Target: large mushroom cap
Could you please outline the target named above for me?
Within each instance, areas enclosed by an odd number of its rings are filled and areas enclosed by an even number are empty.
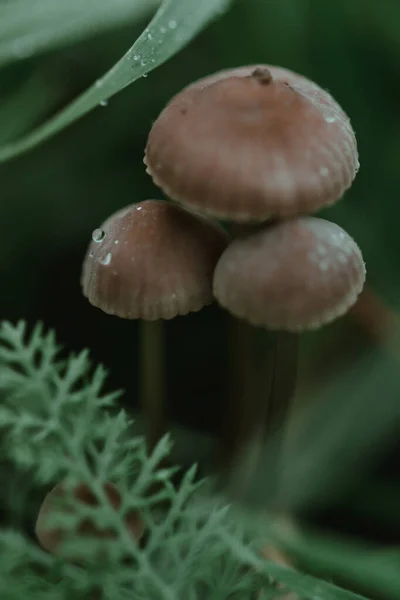
[[[336,224],[315,217],[299,217],[272,225],[247,236],[233,241],[220,258],[214,274],[214,294],[220,304],[236,316],[252,323],[274,329],[294,331],[317,328],[344,314],[355,302],[363,287],[365,279],[365,267],[360,250],[352,238]]]
[[[173,97],[169,104],[178,103],[183,106],[191,101],[192,94],[209,85],[228,78],[235,77],[247,77],[252,75],[256,71],[261,71],[265,70],[269,71],[274,79],[288,84],[296,90],[310,98],[315,104],[324,106],[330,109],[335,116],[348,123],[350,132],[354,135],[349,118],[341,106],[329,92],[321,87],[313,81],[300,74],[283,67],[272,65],[257,64],[252,65],[223,70],[217,72],[194,82],[189,85]],[[356,146],[356,142],[354,138],[354,147]]]
[[[92,304],[107,313],[130,319],[142,318],[146,320],[169,319],[195,311],[212,302],[212,278],[215,265],[227,244],[227,236],[223,229],[208,220],[194,215],[178,206],[163,201],[149,200],[128,207],[116,213],[94,232],[83,266],[82,280],[83,292]]]
[[[272,216],[285,217],[316,210],[338,200],[352,183],[358,168],[358,157],[354,133],[347,116],[329,94],[305,78],[284,69],[273,67],[241,68],[219,73],[194,84],[176,96],[164,110],[154,124],[148,140],[145,161],[154,181],[172,198],[201,212],[221,218],[237,221],[260,221]]]

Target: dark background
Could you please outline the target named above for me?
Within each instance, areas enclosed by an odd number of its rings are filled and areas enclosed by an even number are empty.
[[[82,261],[92,230],[113,212],[133,202],[162,197],[146,174],[142,160],[150,126],[170,97],[195,79],[223,68],[255,63],[277,64],[302,73],[330,91],[350,115],[359,143],[361,169],[354,185],[341,202],[324,214],[344,227],[361,245],[368,270],[368,293],[361,307],[339,322],[319,332],[303,336],[299,387],[301,399],[318,393],[366,355],[380,356],[383,361],[397,361],[386,349],[386,334],[396,323],[400,281],[399,271],[400,109],[400,3],[396,0],[244,0],[235,2],[232,10],[171,61],[142,79],[39,148],[0,167],[0,268],[1,278],[0,317],[8,320],[26,319],[31,325],[39,319],[57,331],[58,339],[73,351],[89,346],[94,360],[103,362],[111,371],[110,386],[127,389],[123,403],[135,407],[138,377],[137,324],[104,315],[82,298],[79,281]],[[147,22],[143,22],[65,49],[8,67],[0,73],[0,142],[4,143],[23,133],[22,116],[28,114],[33,103],[43,102],[43,119],[64,106],[103,73],[127,50]],[[230,378],[227,369],[227,317],[215,306],[167,324],[168,372],[168,397],[174,419],[191,429],[215,434],[221,420],[221,399],[225,397]],[[344,493],[341,510],[322,514],[325,523],[374,538],[398,540],[397,531],[351,512]],[[368,472],[362,485],[377,474],[392,486],[397,482],[398,453],[386,453],[377,467]],[[359,421],[359,428],[368,417],[368,404],[387,394],[397,394],[397,362],[393,362],[392,381],[385,380],[385,386],[373,390]],[[16,95],[18,102],[8,101]]]

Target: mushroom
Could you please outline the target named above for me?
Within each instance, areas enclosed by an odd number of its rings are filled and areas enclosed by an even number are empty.
[[[220,304],[236,316],[258,326],[295,332],[319,328],[346,313],[355,302],[363,287],[365,279],[365,265],[358,245],[345,231],[336,224],[320,218],[304,216],[276,223],[233,241],[222,255],[215,270],[213,287],[215,296]]]
[[[95,230],[83,265],[82,280],[83,293],[93,305],[107,313],[127,319],[141,319],[142,361],[142,401],[149,423],[149,444],[152,448],[163,432],[164,389],[162,321],[199,310],[213,301],[212,288],[212,279],[215,266],[228,241],[228,236],[222,228],[203,217],[197,216],[178,206],[164,201],[148,200],[127,207],[112,215],[100,228]]]
[[[363,288],[365,280],[365,266],[359,246],[344,230],[334,223],[316,217],[302,216],[264,226],[246,235],[236,238],[223,253],[215,269],[213,286],[214,294],[219,304],[243,322],[272,331],[295,332],[318,329],[345,314],[355,303]],[[232,439],[240,439],[242,447],[265,434],[266,407],[264,402],[258,404],[250,399],[243,405],[243,414],[235,420],[237,428]],[[282,424],[274,413],[275,422],[269,423],[269,431],[275,427],[275,435]],[[231,460],[237,457],[231,446]]]
[[[59,483],[48,493],[40,509],[35,528],[36,535],[43,548],[53,554],[60,554],[74,562],[82,560],[82,556],[66,555],[62,545],[70,538],[72,533],[84,538],[109,539],[115,536],[116,532],[107,528],[102,528],[94,524],[90,518],[86,517],[81,520],[75,531],[69,531],[62,525],[57,526],[56,514],[72,514],[78,510],[79,504],[96,508],[100,504],[99,499],[87,484],[80,484],[71,489],[66,488],[65,483]],[[135,540],[139,541],[144,533],[144,523],[136,511],[130,511],[124,518],[125,526]],[[121,495],[114,484],[107,482],[103,487],[104,496],[113,510],[118,511],[121,506]],[[55,519],[53,523],[48,521]]]
[[[331,96],[309,80],[283,69],[272,67],[250,67],[214,75],[191,86],[174,98],[154,123],[147,144],[145,162],[154,182],[173,199],[202,213],[237,222],[259,222],[272,217],[285,217],[312,212],[339,200],[352,183],[359,166],[355,137],[348,118]]]

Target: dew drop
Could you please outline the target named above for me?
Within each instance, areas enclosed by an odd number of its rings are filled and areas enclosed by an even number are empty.
[[[105,99],[106,100],[101,100],[100,102],[100,106],[104,107],[108,106],[109,101]]]
[[[326,117],[325,120],[326,122],[331,124],[336,122],[336,118],[332,116],[328,116],[330,117]]]
[[[101,80],[97,80],[95,83],[95,87],[97,88],[101,88],[103,85],[103,81]]]
[[[323,177],[328,177],[329,175],[329,169],[326,167],[322,167],[320,170],[320,175]]]
[[[142,67],[145,67],[147,65],[147,61],[143,59],[142,61],[141,59],[141,63],[140,63]]]
[[[171,19],[168,24],[168,25],[171,30],[176,29],[177,25],[177,23],[175,19]]]
[[[167,29],[164,27],[160,27],[160,31],[163,35],[164,34],[167,32]]]
[[[138,55],[134,55],[133,58],[134,61],[138,61],[140,60],[140,56]]]
[[[92,234],[92,239],[94,242],[99,243],[104,240],[104,239],[106,236],[105,231],[101,229],[95,229]]]
[[[120,244],[119,243],[119,240],[115,240],[114,243],[116,245]]]
[[[136,210],[140,211],[143,209],[141,208],[143,207],[139,206],[135,208],[137,209]]]
[[[106,266],[107,266],[111,263],[112,255],[111,253],[108,253],[104,258],[100,260],[100,263]]]

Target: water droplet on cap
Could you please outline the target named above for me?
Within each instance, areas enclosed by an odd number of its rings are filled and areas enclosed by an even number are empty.
[[[110,264],[112,258],[112,254],[110,253],[108,253],[104,258],[100,260],[100,263],[106,266]]]
[[[104,239],[106,235],[104,230],[100,229],[95,229],[92,234],[92,240],[97,243],[99,243],[104,240]]]

